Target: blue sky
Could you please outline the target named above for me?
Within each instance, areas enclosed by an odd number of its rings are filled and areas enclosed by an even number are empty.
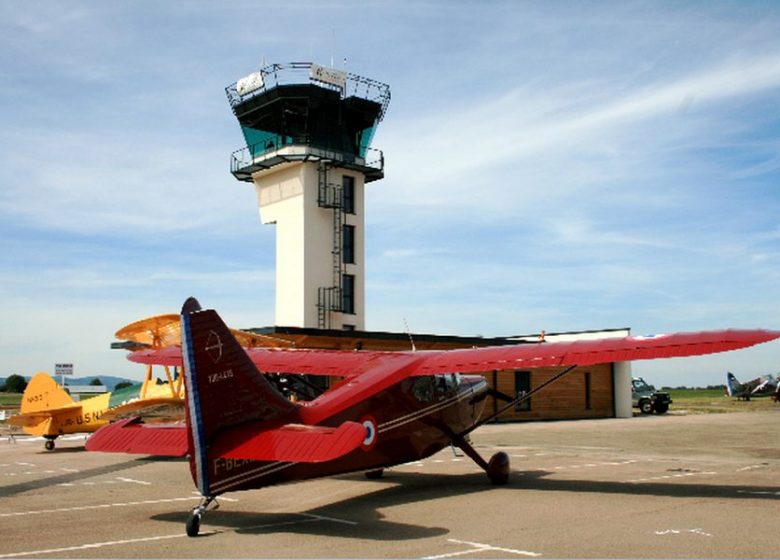
[[[780,5],[770,2],[297,2],[106,2],[5,0],[0,7],[0,285],[4,319],[0,327],[0,376],[53,369],[54,362],[74,362],[76,374],[141,376],[142,371],[109,347],[116,329],[141,317],[178,311],[185,297],[194,295],[238,328],[273,324],[274,229],[259,223],[253,189],[229,175],[229,154],[244,144],[223,88],[268,62],[311,61],[348,70],[390,84],[393,99],[373,143],[386,154],[386,179],[367,187],[367,327],[372,330],[411,331],[486,336],[628,327],[636,334],[735,327],[780,329]],[[634,370],[658,385],[723,383],[727,368],[741,377],[780,371],[780,342],[754,349],[702,358],[635,363]]]

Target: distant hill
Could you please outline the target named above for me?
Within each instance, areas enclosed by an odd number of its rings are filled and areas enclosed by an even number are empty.
[[[92,380],[96,377],[106,386],[109,391],[113,391],[116,385],[121,382],[140,383],[140,381],[118,377],[105,375],[97,375],[99,376],[75,377],[66,376],[65,381],[66,386],[83,385],[89,385]],[[5,376],[0,379],[0,386],[5,385]],[[29,383],[31,376],[24,376]],[[59,384],[61,378],[57,375],[56,379]]]

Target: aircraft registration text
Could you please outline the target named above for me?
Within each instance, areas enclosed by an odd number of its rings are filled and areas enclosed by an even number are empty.
[[[212,384],[233,378],[234,374],[232,369],[228,369],[221,372],[216,373],[208,375],[208,380],[209,384]]]

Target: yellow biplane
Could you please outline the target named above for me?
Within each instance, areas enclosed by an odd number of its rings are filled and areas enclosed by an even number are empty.
[[[9,418],[8,423],[21,427],[27,434],[45,437],[45,449],[54,450],[56,438],[62,435],[76,433],[91,433],[110,422],[143,413],[145,421],[172,422],[184,420],[184,391],[183,378],[176,369],[163,366],[165,379],[154,378],[153,365],[147,365],[144,382],[76,402],[48,373],[38,372],[29,382],[22,398],[19,414]],[[166,314],[146,318],[129,324],[117,331],[115,337],[131,344],[134,349],[143,348],[160,349],[181,344],[179,314]],[[244,347],[271,347],[288,346],[290,342],[231,328],[232,332]]]

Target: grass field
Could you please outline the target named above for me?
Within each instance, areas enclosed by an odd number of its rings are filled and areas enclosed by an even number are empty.
[[[0,392],[0,406],[5,407],[18,407],[21,400],[22,395],[15,393],[6,393]]]
[[[737,399],[725,396],[721,390],[693,389],[674,389],[669,390],[673,403],[670,408],[670,412],[696,414],[740,412],[780,409],[780,403],[775,403],[768,397],[757,398],[750,401],[737,401]]]

